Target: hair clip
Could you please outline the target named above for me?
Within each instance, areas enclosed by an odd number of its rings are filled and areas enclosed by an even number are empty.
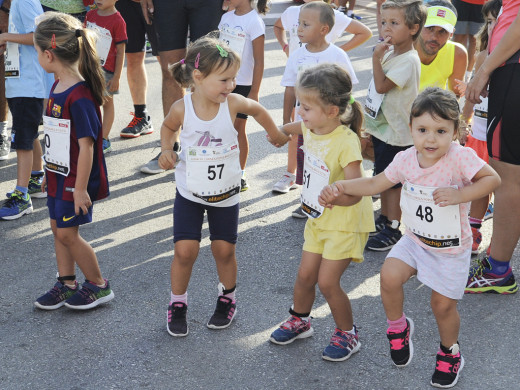
[[[197,70],[199,68],[200,56],[200,52],[199,52],[196,57],[196,59],[194,65]]]
[[[54,49],[57,47],[56,44],[56,39],[55,34],[52,34],[51,41],[51,48]]]
[[[184,58],[179,61],[180,63],[181,64],[185,64],[185,59]]]
[[[76,29],[75,31],[75,35],[78,39],[79,38],[81,37],[82,29]]]
[[[355,101],[354,96],[351,95],[351,96],[349,100],[349,104],[351,104],[352,105]]]
[[[220,56],[226,58],[224,57],[228,57],[228,52],[219,45],[217,44],[216,46],[219,51]]]

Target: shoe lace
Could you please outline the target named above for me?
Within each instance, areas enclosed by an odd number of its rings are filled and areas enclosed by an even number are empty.
[[[127,127],[134,127],[141,122],[143,118],[136,117],[135,113],[133,112],[131,112],[131,115],[133,115],[133,118]]]
[[[487,268],[483,260],[478,260],[477,264],[471,271],[471,280],[474,280],[483,276],[485,268],[486,269]]]
[[[3,202],[2,207],[9,208],[15,207],[17,203],[24,200],[16,190],[10,194],[10,197]]]
[[[228,312],[232,304],[232,300],[229,298],[222,296],[217,300],[216,312],[227,315]]]

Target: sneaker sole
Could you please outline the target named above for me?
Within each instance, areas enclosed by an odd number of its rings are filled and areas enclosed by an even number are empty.
[[[40,199],[47,198],[47,192],[36,192],[38,193],[29,194],[31,198]]]
[[[358,343],[354,349],[347,355],[343,357],[337,358],[335,358],[325,355],[322,354],[322,359],[324,360],[331,361],[335,362],[344,361],[350,358],[354,353],[358,352],[361,346],[361,344],[359,341]]]
[[[141,136],[142,135],[146,135],[150,134],[154,132],[154,131],[153,127],[152,129],[141,132],[136,134],[128,133],[120,133],[120,137],[123,138],[137,138]]]
[[[272,194],[273,193],[285,194],[292,190],[299,188],[299,185],[295,184],[290,187],[286,189],[282,190],[273,188],[272,190]]]
[[[297,339],[301,339],[310,337],[313,335],[314,331],[312,327],[309,330],[298,335],[293,338],[286,341],[280,342],[282,341],[278,341],[271,336],[269,340],[271,342],[278,345],[285,345],[289,344],[293,342]]]
[[[518,290],[518,286],[516,283],[512,286],[502,287],[492,286],[488,287],[472,288],[465,288],[465,293],[468,294],[492,293],[496,294],[507,295],[513,294],[517,292]]]
[[[390,250],[395,244],[393,244],[386,247],[378,248],[366,246],[366,249],[373,251],[376,251],[381,252]]]
[[[88,310],[96,307],[100,305],[108,302],[112,300],[115,296],[112,290],[111,293],[108,295],[98,299],[91,303],[87,305],[77,306],[71,305],[66,302],[65,301],[65,306],[71,309],[76,310]]]
[[[4,161],[9,159],[9,158],[8,154],[7,156],[0,156],[0,161]]]
[[[413,320],[407,317],[406,318],[410,325],[409,347],[410,351],[410,355],[408,361],[404,364],[399,365],[394,362],[394,366],[401,368],[408,366],[412,360],[414,351],[412,338],[414,331],[414,324]]]
[[[155,170],[149,169],[149,168],[145,166],[146,167],[141,167],[140,170],[143,173],[153,175],[163,173],[167,170]]]
[[[210,329],[214,329],[218,330],[220,329],[224,329],[230,326],[233,321],[234,317],[235,317],[237,312],[236,307],[233,315],[228,324],[221,326],[214,325],[209,323],[208,321],[207,326]]]
[[[33,210],[32,206],[31,206],[20,213],[15,215],[9,216],[0,217],[0,219],[5,220],[14,220],[22,217],[23,215],[32,213],[33,211]]]
[[[457,383],[460,376],[460,374],[464,366],[464,359],[462,355],[461,356],[461,363],[458,371],[456,376],[454,380],[451,384],[447,385],[443,385],[435,383],[433,383],[433,381],[430,382],[431,386],[438,388],[449,388],[454,387]]]
[[[64,301],[59,303],[55,305],[46,306],[39,303],[40,302],[35,301],[34,304],[34,306],[38,308],[38,309],[45,310],[49,311],[58,309],[62,307],[65,303]]]

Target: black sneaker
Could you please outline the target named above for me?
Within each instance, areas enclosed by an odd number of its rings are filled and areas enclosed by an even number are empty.
[[[248,190],[249,189],[249,185],[245,177],[244,177],[242,178],[241,179],[241,187],[240,192],[243,192]]]
[[[149,115],[140,118],[136,116],[132,112],[133,118],[126,128],[123,129],[120,133],[120,137],[125,138],[136,138],[142,135],[149,134],[154,131],[151,121],[151,119]]]
[[[168,306],[167,326],[167,330],[170,335],[176,337],[180,337],[187,336],[189,332],[186,317],[187,309],[187,305],[182,302],[174,302]]]
[[[431,380],[431,386],[439,388],[450,388],[456,385],[460,374],[464,366],[464,359],[458,349],[458,344],[455,344],[457,350],[457,354],[446,354],[441,350],[437,353],[436,360],[436,367]]]
[[[402,332],[398,333],[387,330],[387,337],[390,343],[390,353],[392,360],[397,367],[404,367],[408,365],[411,361],[413,356],[413,348],[412,337],[414,330],[414,323],[410,318],[406,318],[407,326]]]
[[[381,214],[378,217],[375,221],[375,226],[376,230],[374,232],[370,232],[369,235],[370,237],[375,236],[383,230],[386,225],[390,223],[390,222],[387,217]]]
[[[366,245],[366,249],[377,251],[386,251],[390,249],[399,241],[402,236],[402,234],[398,228],[393,228],[389,225],[386,225],[383,230],[374,236],[369,239]]]
[[[236,304],[230,298],[223,296],[219,296],[217,302],[216,308],[214,313],[207,324],[207,327],[213,329],[224,329],[230,325],[236,313]]]

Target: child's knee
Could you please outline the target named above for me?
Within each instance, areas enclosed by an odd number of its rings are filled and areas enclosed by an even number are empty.
[[[443,296],[439,294],[434,294],[431,299],[431,305],[433,313],[437,317],[443,317],[448,315],[452,313],[457,310],[457,301]]]
[[[67,247],[70,247],[75,244],[78,237],[77,230],[76,230],[72,228],[56,228],[55,232],[53,231],[54,234],[56,239],[63,245]]]
[[[323,278],[318,280],[318,286],[323,296],[327,299],[331,296],[339,289],[341,289],[339,282],[328,280],[327,280]]]

